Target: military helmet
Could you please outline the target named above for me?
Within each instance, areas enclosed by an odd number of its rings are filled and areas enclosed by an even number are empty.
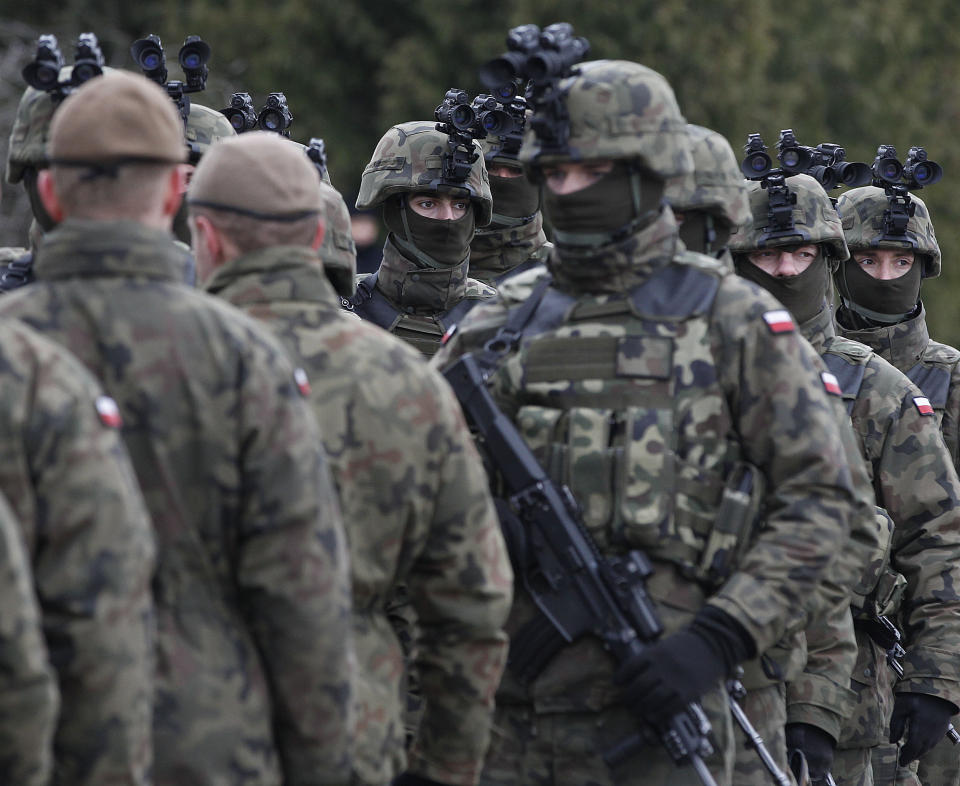
[[[794,232],[787,236],[770,238],[771,231],[768,213],[769,203],[768,192],[759,181],[746,181],[752,217],[733,232],[728,246],[733,253],[747,253],[764,248],[800,244],[824,244],[829,250],[829,262],[836,263],[845,260],[849,255],[838,213],[820,183],[811,176],[800,174],[785,178],[786,186],[798,197],[793,209]]]
[[[342,196],[332,185],[321,182],[322,213],[325,224],[325,232],[322,244],[319,250],[328,278],[340,296],[349,298],[355,294],[356,258],[356,249],[352,234],[351,221],[348,208]]]
[[[746,186],[735,155],[728,141],[721,134],[698,125],[688,124],[687,129],[691,144],[695,170],[692,174],[671,178],[666,184],[665,197],[676,212],[697,211],[709,213],[724,219],[734,228],[745,223],[752,218]]]
[[[848,190],[841,195],[837,206],[847,244],[851,251],[875,249],[912,249],[923,262],[922,274],[923,278],[939,276],[941,271],[941,255],[928,209],[922,199],[911,194],[910,199],[915,206],[914,215],[909,218],[905,234],[901,237],[892,237],[885,234],[883,217],[889,203],[883,187],[867,186]]]
[[[236,136],[236,132],[226,117],[220,112],[200,104],[191,101],[185,132],[185,139],[190,150],[190,162],[194,164],[198,162],[200,158],[209,148],[214,143],[228,137]]]
[[[448,146],[448,136],[437,129],[434,121],[414,121],[392,126],[381,139],[363,173],[356,208],[363,210],[382,204],[391,195],[425,191],[460,190],[471,199],[478,209],[477,226],[489,225],[492,215],[492,198],[485,163],[478,143],[473,141],[474,151],[478,154],[465,182],[447,182],[442,175],[442,160]]]
[[[637,160],[649,173],[664,180],[692,173],[694,168],[686,125],[671,87],[662,75],[644,66],[628,61],[600,60],[581,64],[574,75],[561,80],[559,88],[564,95],[569,118],[569,135],[564,149],[556,150],[543,142],[533,130],[534,123],[528,123],[519,157],[521,162],[535,167],[553,163],[607,159]]]

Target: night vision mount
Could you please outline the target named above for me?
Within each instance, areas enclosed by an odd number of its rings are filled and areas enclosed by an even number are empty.
[[[915,146],[910,148],[905,164],[901,164],[897,156],[896,147],[889,145],[880,145],[871,168],[873,186],[884,188],[888,201],[888,207],[883,216],[883,237],[902,240],[906,234],[909,221],[915,213],[916,205],[908,193],[936,183],[943,177],[943,168],[937,163],[929,160],[925,148]]]
[[[541,29],[532,23],[512,28],[507,35],[507,52],[481,66],[478,73],[481,81],[496,96],[500,96],[519,83],[526,83],[526,98],[534,112],[531,125],[545,152],[565,152],[570,132],[569,116],[563,94],[559,89],[560,80],[574,73],[574,66],[585,59],[589,52],[589,43],[586,38],[575,36],[572,25],[560,22]]]
[[[285,94],[281,92],[273,92],[269,94],[263,106],[258,113],[254,107],[250,94],[245,92],[236,92],[232,94],[229,106],[220,110],[227,118],[238,135],[256,129],[273,132],[289,139],[290,135],[289,129],[294,119],[289,108]]]
[[[209,71],[207,65],[211,52],[210,46],[199,36],[191,35],[186,38],[178,54],[178,61],[186,81],[173,80],[169,81],[164,50],[159,36],[152,34],[134,42],[130,48],[131,55],[145,76],[163,87],[177,106],[186,127],[191,104],[187,94],[204,90]]]
[[[22,71],[22,76],[29,86],[48,93],[57,104],[86,81],[102,73],[105,62],[96,36],[92,33],[82,33],[76,41],[73,68],[69,79],[61,80],[60,72],[65,64],[56,36],[49,34],[41,35],[38,39],[35,57]]]

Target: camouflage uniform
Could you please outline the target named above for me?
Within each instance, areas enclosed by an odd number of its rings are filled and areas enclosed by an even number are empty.
[[[679,630],[707,603],[736,620],[761,652],[806,618],[806,601],[847,533],[853,495],[829,401],[791,324],[777,333],[763,316],[777,310],[776,301],[746,285],[715,259],[681,250],[671,209],[665,206],[653,220],[622,239],[578,251],[559,243],[549,262],[552,278],[517,347],[489,378],[492,391],[554,478],[569,485],[581,506],[585,523],[603,553],[642,547],[657,568],[647,585],[669,634]],[[690,767],[676,769],[660,746],[649,747],[612,772],[599,755],[637,728],[631,712],[621,706],[610,657],[596,640],[587,638],[565,647],[529,685],[508,670],[498,692],[493,739],[481,783],[495,784],[540,783],[700,783]],[[561,82],[572,121],[567,153],[552,157],[529,132],[520,157],[534,166],[568,160],[635,159],[661,180],[693,171],[685,125],[669,86],[658,74],[633,63],[601,61],[580,66],[580,75]],[[767,515],[763,531],[722,533],[714,519],[727,476],[741,459],[764,469]],[[715,754],[705,761],[719,784],[732,782],[733,732],[721,683],[701,698],[714,730]],[[499,302],[475,308],[436,359],[440,364],[477,347],[507,319],[509,305]],[[515,634],[535,612],[529,594],[518,590],[507,628]],[[729,566],[729,578],[707,577],[711,563]]]
[[[115,424],[110,422],[110,403],[84,369],[62,349],[11,320],[0,320],[0,401],[0,489],[18,516],[31,563],[51,660],[59,679],[62,707],[56,735],[54,784],[148,784],[151,764],[151,722],[154,637],[150,585],[154,564],[154,541],[141,496]]]
[[[379,272],[359,278],[357,294],[351,299],[351,308],[363,318],[370,320],[409,343],[429,357],[435,353],[446,330],[478,301],[492,297],[496,292],[492,287],[468,277],[469,255],[455,266],[438,265],[391,233],[385,244]],[[392,127],[380,141],[364,171],[356,205],[357,209],[369,209],[382,204],[392,196],[436,189],[448,136],[436,130],[435,122],[413,121]],[[488,175],[478,146],[476,142],[478,155],[465,182],[451,186],[470,198],[477,212],[477,226],[485,226],[491,221],[492,209]]]
[[[50,781],[52,758],[52,743],[59,704],[55,681],[48,661],[41,628],[41,617],[34,591],[28,556],[23,544],[18,523],[4,499],[0,498],[0,676],[0,782],[22,786],[46,786]]]
[[[322,211],[325,222],[325,228],[322,244],[319,250],[324,272],[340,298],[341,306],[347,306],[349,298],[356,293],[356,248],[352,234],[349,210],[341,194],[332,185],[321,181]]]
[[[954,593],[950,569],[942,567],[957,557],[960,535],[956,528],[958,481],[933,421],[926,411],[918,390],[899,372],[863,345],[835,335],[830,310],[825,306],[799,328],[840,380],[878,503],[896,527],[885,543],[854,591],[854,617],[857,622],[858,657],[850,685],[857,696],[853,713],[842,726],[833,773],[839,783],[892,783],[875,765],[871,774],[871,749],[887,746],[893,680],[882,650],[870,639],[861,623],[873,612],[895,614],[901,592],[904,596],[903,614],[907,652],[900,690],[934,694],[955,702],[960,672],[947,664],[944,651],[960,645],[960,630],[952,623],[960,598]],[[808,176],[798,175],[786,181],[798,197],[793,217],[795,236],[768,239],[767,196],[758,182],[749,183],[754,222],[733,236],[731,247],[736,253],[792,243],[817,243],[831,266],[848,256],[839,219],[821,187]],[[797,714],[791,704],[787,719],[817,726],[832,734],[836,722],[829,719],[830,701],[825,701],[818,712]],[[833,629],[808,627],[807,639],[832,637]],[[847,703],[837,696],[833,716]],[[793,697],[809,693],[801,688]]]
[[[863,343],[909,377],[929,401],[935,412],[944,440],[955,466],[960,468],[960,350],[930,339],[922,304],[918,302],[917,313],[896,324],[859,329],[845,328],[843,318],[838,314],[839,331],[843,336]],[[903,249],[904,244],[883,239],[875,221],[887,209],[887,200],[881,188],[868,187],[847,191],[841,197],[838,206],[846,239],[851,251],[875,248]],[[923,264],[922,278],[937,277],[941,270],[941,256],[929,212],[921,199],[912,195],[910,200],[917,206],[908,223],[906,243],[917,253],[917,264]],[[945,738],[935,749],[921,757],[918,768],[919,779],[924,783],[960,786],[960,750]]]

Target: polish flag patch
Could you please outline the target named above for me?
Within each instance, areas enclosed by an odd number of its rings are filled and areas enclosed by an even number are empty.
[[[793,320],[789,312],[784,309],[771,311],[763,313],[763,318],[771,332],[775,334],[793,332],[795,328]]]
[[[928,399],[925,397],[914,397],[913,400],[918,410],[921,415],[934,415],[934,410]]]
[[[453,324],[446,330],[442,337],[441,341],[441,345],[446,345],[449,340],[453,337],[457,330],[458,326],[457,324]]]
[[[95,402],[95,407],[98,414],[99,418],[104,425],[111,428],[120,428],[122,425],[122,417],[117,404],[110,396],[102,395],[97,398]]]
[[[842,390],[836,377],[831,373],[822,371],[821,376],[825,390],[830,394],[838,396],[842,396]]]
[[[296,386],[303,397],[309,397],[311,390],[311,386],[307,374],[302,368],[299,367],[294,370],[293,376]]]

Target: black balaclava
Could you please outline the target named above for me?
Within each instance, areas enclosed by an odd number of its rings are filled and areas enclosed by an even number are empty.
[[[491,175],[489,179],[495,213],[493,221],[498,224],[498,218],[506,218],[512,223],[518,220],[532,218],[539,209],[540,205],[540,198],[539,189],[524,176],[514,177],[503,177]]]
[[[24,169],[22,182],[27,194],[33,215],[39,225],[45,232],[49,232],[55,228],[56,223],[46,210],[39,195],[37,186],[38,170],[33,167],[28,167]]]
[[[735,260],[736,270],[740,276],[757,284],[769,292],[789,310],[798,324],[803,324],[818,314],[822,309],[827,297],[829,277],[822,247],[818,245],[818,255],[802,273],[793,276],[779,277],[770,275],[751,262],[747,254],[737,253]],[[785,249],[794,248],[788,245]]]
[[[405,256],[410,256],[429,267],[448,267],[461,263],[467,257],[475,229],[475,212],[472,205],[459,220],[440,220],[421,216],[406,204],[406,193],[390,198],[384,205],[383,213],[385,224],[395,237],[398,247]]]
[[[725,219],[719,218],[710,213],[699,210],[690,210],[682,213],[683,219],[679,224],[679,236],[688,250],[710,255],[715,255],[727,245],[730,235],[730,225]]]
[[[916,309],[919,298],[924,260],[918,255],[914,263],[904,275],[894,279],[880,280],[869,275],[853,257],[842,264],[835,276],[837,287],[845,306],[870,322],[881,324],[894,324],[910,316]]]

